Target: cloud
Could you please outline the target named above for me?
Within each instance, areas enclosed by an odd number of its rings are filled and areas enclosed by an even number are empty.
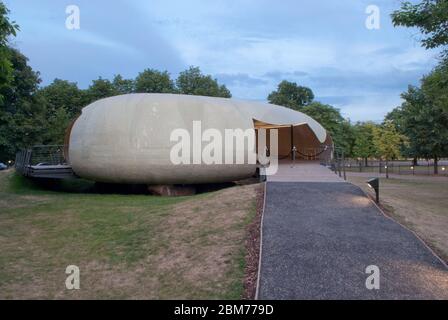
[[[336,68],[329,71],[328,69],[322,70],[316,70],[313,74],[309,76],[309,82],[312,87],[317,87],[329,91],[333,90],[337,92],[379,92],[377,91],[387,92],[406,89],[409,84],[417,84],[419,78],[424,71],[424,69],[406,70],[397,69],[392,67],[388,70],[379,72],[372,72],[368,70],[354,71],[348,71]]]
[[[299,78],[304,77],[309,75],[309,73],[303,71],[283,72],[285,71],[276,70],[274,71],[270,71],[265,73],[263,76],[269,78],[277,80],[282,80]]]
[[[231,74],[227,74],[223,73],[221,74],[216,74],[216,78],[220,81],[221,81],[229,85],[234,86],[238,85],[241,86],[247,86],[247,87],[267,84],[267,81],[263,79],[257,78],[249,75],[245,73]]]
[[[7,5],[12,10],[13,18],[22,26],[16,44],[30,59],[31,66],[40,71],[45,84],[56,77],[78,82],[84,87],[99,76],[110,77],[119,72],[126,77],[135,77],[137,73],[148,67],[169,71],[174,76],[191,65],[198,65],[204,73],[215,75],[219,81],[227,85],[235,98],[264,100],[283,78],[311,88],[319,100],[340,107],[345,116],[355,119],[377,120],[400,102],[399,94],[406,89],[408,84],[417,84],[420,78],[434,66],[438,52],[425,50],[412,37],[412,31],[392,26],[389,15],[399,5],[389,0],[376,0],[381,12],[381,29],[372,31],[365,28],[365,9],[371,0],[322,1],[306,0],[284,0],[281,5],[269,0],[219,0],[213,1],[193,0],[189,1],[177,0],[92,1],[76,0],[81,10],[81,31],[69,31],[65,29],[65,6],[73,3],[68,0],[54,1],[7,0]]]
[[[343,116],[349,118],[353,121],[364,121],[368,120],[376,122],[381,122],[387,112],[391,111],[395,107],[401,104],[401,98],[395,94],[383,94],[379,95],[365,95],[361,96],[345,97],[345,102],[344,102],[336,106],[340,109]]]

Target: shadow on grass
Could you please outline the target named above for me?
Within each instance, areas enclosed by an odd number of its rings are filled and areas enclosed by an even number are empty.
[[[9,190],[15,193],[21,194],[26,193],[42,193],[55,192],[81,194],[108,194],[131,195],[151,195],[146,185],[142,184],[128,184],[106,183],[96,182],[84,179],[55,179],[33,178],[27,178],[15,172],[11,172],[9,179]],[[258,183],[256,179],[254,181],[214,183],[206,184],[200,184],[194,185],[196,190],[196,194],[200,194],[212,192],[238,185]]]
[[[30,193],[48,193],[48,191],[70,193],[93,193],[95,189],[95,184],[94,182],[82,179],[69,179],[65,180],[47,179],[37,179],[27,178],[15,172],[12,172],[8,180],[9,184],[8,188],[11,192],[19,194]]]

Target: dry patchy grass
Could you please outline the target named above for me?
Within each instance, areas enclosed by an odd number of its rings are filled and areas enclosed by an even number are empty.
[[[393,177],[388,179],[380,178],[380,200],[382,205],[391,216],[401,223],[417,233],[428,244],[446,261],[448,260],[448,179],[441,177],[424,177],[424,179],[419,177],[407,177],[405,178]],[[349,181],[359,186],[372,195],[372,190],[369,189],[365,183],[366,177],[350,174],[348,176]]]
[[[187,299],[239,299],[243,293],[245,242],[246,228],[255,216],[255,202],[258,185],[239,186],[197,196],[171,198],[140,195],[94,194],[46,191],[32,185],[9,172],[0,172],[0,241],[2,245],[0,257],[0,298],[98,299],[170,299],[174,298]],[[81,273],[81,289],[69,291],[65,287],[65,268],[70,264],[78,265]]]

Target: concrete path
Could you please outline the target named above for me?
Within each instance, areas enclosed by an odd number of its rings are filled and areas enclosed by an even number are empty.
[[[267,182],[266,203],[263,221],[261,265],[258,292],[258,299],[448,299],[448,270],[412,233],[393,221],[383,216],[374,204],[368,199],[358,187],[344,182]],[[377,265],[380,271],[380,290],[367,290],[365,283],[368,276],[365,272],[368,265]]]
[[[291,160],[283,160],[279,162],[278,170],[276,174],[271,176],[267,176],[267,181],[286,182],[332,182],[342,182],[345,181],[336,174],[324,166],[320,165],[318,161],[297,161],[293,164]]]

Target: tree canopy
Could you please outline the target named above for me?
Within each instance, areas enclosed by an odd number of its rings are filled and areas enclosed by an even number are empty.
[[[366,164],[368,158],[375,157],[378,153],[374,141],[374,131],[377,126],[378,125],[370,121],[369,121],[367,122],[359,122],[355,124],[353,128],[354,134],[354,139],[353,154],[360,158],[364,158]]]
[[[417,27],[424,36],[421,41],[423,46],[429,49],[448,45],[448,0],[424,0],[416,5],[408,1],[402,2],[400,9],[393,12],[392,15],[392,21],[394,26]]]
[[[0,93],[8,84],[12,81],[13,71],[13,67],[10,56],[11,52],[8,46],[8,41],[11,36],[16,36],[16,31],[20,30],[17,24],[9,19],[8,16],[9,11],[4,4],[0,2]],[[2,103],[4,98],[1,93],[0,94],[0,104]]]
[[[115,75],[112,82],[117,94],[127,94],[135,92],[135,81],[132,79],[124,79],[120,74],[116,74],[118,75]]]
[[[408,1],[403,2],[400,9],[395,11],[392,15],[392,20],[395,26],[417,27],[423,35],[421,41],[423,46],[428,49],[442,47],[442,58],[438,65],[427,75],[422,78],[420,87],[409,86],[408,90],[402,94],[403,104],[385,117],[391,119],[398,130],[409,138],[407,153],[415,157],[434,158],[434,170],[437,174],[437,158],[448,155],[448,149],[447,145],[448,137],[448,55],[447,47],[448,43],[448,0],[423,0],[419,3],[415,4]]]
[[[38,143],[42,143],[42,132],[46,126],[46,106],[43,100],[41,102],[36,94],[40,80],[38,73],[33,71],[28,65],[27,58],[18,51],[14,49],[8,48],[8,53],[12,69],[12,76],[9,84],[1,88],[0,93],[3,97],[3,101],[0,110],[0,161],[5,161],[13,158],[17,149]]]
[[[179,93],[191,95],[197,95],[230,98],[231,94],[225,85],[219,85],[216,79],[214,79],[209,75],[203,75],[198,67],[190,67],[189,69],[184,71],[180,73],[176,81],[177,88]]]
[[[314,95],[311,89],[307,87],[297,85],[295,82],[291,82],[284,80],[279,83],[277,90],[270,93],[267,98],[270,103],[288,107],[292,109],[299,110],[303,107],[311,103],[314,99]]]
[[[143,72],[139,73],[135,80],[135,93],[175,93],[175,88],[174,83],[171,79],[169,74],[166,70],[162,72],[154,69],[145,69]]]
[[[444,112],[448,114],[448,59],[445,59],[437,66],[432,70],[430,74],[426,75],[422,80],[422,89],[424,93],[432,102],[435,107]]]
[[[78,88],[77,84],[66,80],[55,79],[51,84],[47,86],[40,89],[37,93],[45,102],[46,100],[47,107],[50,112],[56,112],[60,108],[64,108],[68,113],[70,117],[74,117],[80,114],[81,110],[87,102],[87,97],[86,92]]]
[[[388,160],[392,160],[400,158],[401,154],[400,149],[401,144],[407,139],[398,132],[396,128],[392,122],[387,120],[380,126],[373,126],[373,143],[375,148],[376,156],[381,159]]]
[[[92,81],[92,83],[86,91],[86,97],[88,98],[89,102],[93,102],[97,100],[117,95],[120,93],[118,91],[112,82],[107,79],[104,79],[100,77],[97,79]]]
[[[395,123],[402,132],[408,137],[410,153],[418,157],[433,158],[441,157],[448,154],[448,115],[440,109],[434,106],[431,100],[420,87],[409,86],[408,91],[401,94],[404,101],[401,106],[395,109],[389,117],[394,119]]]
[[[317,102],[311,102],[311,103],[301,108],[300,111],[310,116],[322,125],[331,135],[335,144],[344,151],[344,153],[348,156],[352,155],[354,140],[354,134],[352,126],[349,121],[343,118],[338,109],[330,105]]]

